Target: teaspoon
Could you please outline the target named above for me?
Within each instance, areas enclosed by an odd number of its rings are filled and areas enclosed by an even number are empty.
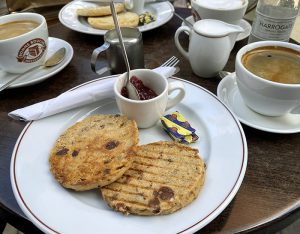
[[[44,64],[34,67],[19,75],[18,75],[10,80],[6,83],[0,87],[0,92],[6,88],[12,83],[16,80],[22,77],[26,74],[41,67],[43,67],[45,68],[54,66],[60,63],[64,58],[66,53],[66,49],[63,47],[58,50],[50,57],[44,62]]]
[[[127,89],[129,98],[135,100],[140,100],[138,93],[136,89],[130,81],[130,67],[129,63],[128,58],[124,44],[121,31],[119,25],[115,9],[114,5],[114,1],[110,1],[110,6],[114,22],[116,31],[118,36],[121,47],[122,52],[125,62],[127,71],[126,76],[126,80],[125,85]]]

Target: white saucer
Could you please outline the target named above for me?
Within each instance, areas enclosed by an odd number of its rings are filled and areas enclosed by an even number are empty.
[[[48,39],[48,50],[47,57],[46,59],[52,55],[58,48],[65,47],[66,49],[66,55],[63,61],[59,64],[53,67],[45,69],[38,69],[31,72],[30,72],[23,77],[13,82],[8,88],[15,88],[27,86],[35,84],[41,82],[50,77],[54,75],[60,71],[69,64],[73,56],[73,49],[71,45],[67,42],[61,39],[50,37]],[[5,71],[0,70],[0,86],[5,83],[12,78],[16,76],[16,74],[9,73],[3,72]]]
[[[258,114],[247,107],[243,101],[238,89],[236,82],[236,77],[235,72],[223,78],[219,84],[217,90],[217,95],[221,101],[225,103],[237,117],[241,122],[249,126],[263,131],[275,133],[289,134],[290,133],[296,133],[300,132],[300,114],[289,114],[279,117],[270,117]]]
[[[243,28],[244,30],[244,32],[240,33],[237,38],[236,41],[238,41],[242,40],[246,38],[250,35],[251,29],[252,27],[251,26],[246,20],[242,19],[240,22],[239,26]],[[190,16],[186,18],[187,21],[193,24],[195,23],[193,16]],[[183,25],[185,25],[184,21],[182,24]]]

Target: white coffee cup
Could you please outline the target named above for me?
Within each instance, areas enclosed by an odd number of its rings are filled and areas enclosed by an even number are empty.
[[[242,58],[245,53],[256,48],[267,46],[275,46],[289,48],[294,50],[300,52],[300,46],[295,44],[285,42],[273,41],[262,41],[249,44],[240,49],[237,54],[235,64],[237,84],[240,93],[246,105],[256,112],[268,116],[281,116],[289,113],[296,114],[300,114],[300,84],[286,84],[270,81],[262,78],[252,73],[246,69],[242,62]],[[289,72],[288,67],[286,72]]]
[[[138,14],[142,14],[144,12],[144,8],[145,0],[125,0],[124,3],[125,1],[125,6],[129,11],[134,12]]]
[[[45,19],[42,15],[35,13],[16,13],[14,14],[6,15],[0,17],[0,25],[12,22],[19,21],[33,21],[38,23],[39,25],[35,28],[28,32],[15,37],[10,38],[6,39],[0,40],[0,69],[10,73],[22,73],[32,68],[42,64],[46,57],[48,45],[48,31],[47,24]]]
[[[138,69],[130,71],[130,77],[135,76],[142,80],[143,84],[154,91],[158,95],[154,98],[147,100],[135,100],[129,99],[121,95],[121,90],[124,84],[124,81],[126,77],[126,72],[118,77],[114,85],[114,92],[117,104],[121,114],[128,116],[131,119],[135,120],[139,128],[148,128],[156,124],[160,117],[164,114],[165,110],[167,110],[171,108],[180,102],[184,98],[185,94],[185,89],[183,83],[179,81],[174,81],[170,82],[163,76],[151,70],[147,69]],[[177,90],[178,92],[175,97],[169,97],[170,94]]]
[[[248,0],[192,0],[191,4],[192,8],[192,13],[195,21],[197,21],[201,19],[215,19],[223,21],[230,24],[239,24],[241,20],[244,16],[248,5]]]

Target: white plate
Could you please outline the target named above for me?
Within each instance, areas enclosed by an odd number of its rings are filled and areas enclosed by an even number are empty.
[[[64,68],[69,64],[73,56],[73,49],[71,45],[67,42],[61,39],[50,37],[48,39],[48,50],[47,54],[46,59],[50,57],[55,51],[62,47],[66,47],[66,53],[65,57],[61,63],[53,67],[45,69],[38,69],[28,73],[21,78],[15,81],[8,87],[6,88],[15,88],[27,86],[35,84],[43,81],[52,76],[56,74]],[[0,86],[16,76],[16,74],[9,73],[3,72],[5,71],[0,70]]]
[[[246,38],[250,35],[252,26],[245,20],[243,18],[238,25],[244,29],[244,32],[238,34],[236,41],[238,41],[242,40]],[[190,16],[186,18],[187,21],[193,24],[195,23],[193,16]],[[185,25],[184,21],[182,24],[183,25]]]
[[[84,33],[96,35],[104,35],[107,30],[102,30],[93,28],[89,25],[87,21],[87,17],[77,16],[76,11],[78,8],[93,7],[99,6],[100,3],[80,1],[72,1],[66,5],[60,10],[59,15],[59,19],[61,23],[72,30]],[[141,26],[138,27],[141,32],[148,31],[163,25],[169,21],[173,17],[174,9],[173,5],[167,1],[165,2],[161,2],[145,4],[145,11],[150,12],[156,16],[156,21],[152,22],[147,25]]]
[[[11,163],[11,181],[14,194],[19,205],[29,219],[43,231],[49,233],[124,233],[193,233],[206,225],[221,213],[234,197],[242,182],[246,169],[248,153],[246,139],[242,128],[239,122],[230,111],[216,96],[200,86],[177,78],[170,78],[184,82],[187,94],[183,101],[168,113],[177,110],[187,117],[191,124],[197,131],[199,141],[191,146],[199,149],[201,154],[207,165],[207,170],[205,183],[197,199],[186,207],[170,215],[145,217],[132,215],[125,216],[110,209],[102,199],[99,191],[75,192],[65,189],[56,182],[49,170],[48,158],[51,148],[61,133],[70,126],[89,115],[98,113],[105,114],[119,113],[114,99],[107,99],[37,121],[30,122],[21,133],[13,151]],[[140,130],[140,144],[170,139],[159,124],[151,128]],[[102,79],[97,79],[83,85],[92,85],[96,82],[102,82]],[[115,77],[107,77],[114,80]]]
[[[243,123],[251,127],[261,130],[274,133],[286,133],[284,134],[292,133],[296,133],[300,132],[300,115],[294,114],[288,114],[284,116],[278,117],[270,117],[259,114],[253,111],[245,105],[243,101],[237,86],[236,81],[236,76],[234,72],[222,79],[218,86],[217,93],[218,97],[234,112],[239,120]]]

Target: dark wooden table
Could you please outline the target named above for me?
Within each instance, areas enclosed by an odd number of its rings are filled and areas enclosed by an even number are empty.
[[[245,232],[252,232],[277,231],[299,217],[300,197],[300,159],[300,134],[274,134],[257,130],[243,125],[248,144],[249,156],[248,166],[244,180],[236,196],[227,208],[213,221],[200,231],[200,233],[211,233],[220,232],[224,233]],[[74,47],[74,56],[71,62],[63,71],[41,83],[32,86],[14,89],[7,89],[0,93],[0,202],[1,212],[5,212],[5,217],[17,227],[27,233],[39,233],[28,220],[18,206],[12,191],[10,181],[10,161],[15,142],[26,124],[9,118],[6,114],[13,110],[48,99],[52,98],[73,87],[98,77],[90,68],[90,59],[92,50],[103,43],[103,37],[84,34],[73,31],[63,26],[57,20],[49,21],[49,36],[60,38],[69,42]],[[181,59],[180,66],[181,70],[176,76],[196,83],[215,93],[219,82],[218,78],[206,79],[195,76],[192,72],[189,63],[181,56],[174,43],[174,35],[177,28],[181,25],[181,21],[174,17],[162,27],[143,33],[145,64],[147,68],[154,68],[173,55]],[[234,59],[238,49],[248,42],[246,38],[235,45],[225,69],[229,71],[234,71]],[[190,9],[175,9],[178,13],[185,17],[190,16]],[[181,39],[187,42],[187,38],[183,34]],[[102,66],[106,64],[105,59]]]

